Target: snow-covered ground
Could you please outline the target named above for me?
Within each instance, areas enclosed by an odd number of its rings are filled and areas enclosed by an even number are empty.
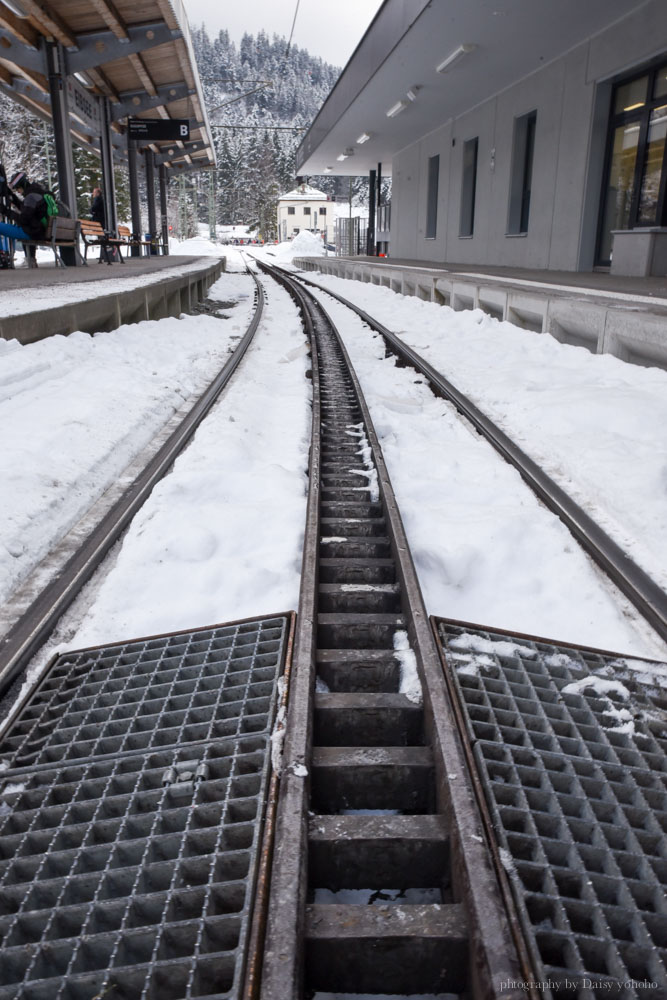
[[[93,582],[59,632],[59,648],[79,646],[296,608],[304,521],[309,412],[308,358],[295,308],[284,291],[267,280],[268,305],[255,342],[217,406],[109,558],[106,577]],[[398,497],[430,612],[651,657],[666,657],[665,648],[610,589],[560,524],[538,504],[513,471],[410,371],[385,358],[381,341],[327,298],[328,307],[340,324],[369,402]],[[182,399],[208,381],[233,340],[244,329],[252,286],[237,248],[224,247],[230,270],[210,291],[214,299],[239,302],[226,318],[194,317],[139,324],[93,337],[79,334],[25,347],[0,344],[0,418],[17,427],[20,438],[5,455],[0,499],[7,513],[0,528],[0,566],[5,594],[129,460]],[[536,440],[580,501],[601,501],[609,492],[609,508],[618,509],[632,549],[651,548],[646,526],[659,535],[660,483],[667,483],[664,449],[649,472],[634,458],[638,449],[648,456],[664,407],[665,373],[623,365],[496,322],[476,312],[463,314],[352,281],[338,286],[411,341],[439,367],[529,449]],[[221,252],[220,246],[197,238],[190,249],[199,256]],[[289,260],[289,247],[266,247],[255,255]],[[594,461],[593,492],[583,474]],[[628,463],[632,473],[601,476]],[[664,558],[655,550],[653,565],[664,571]]]

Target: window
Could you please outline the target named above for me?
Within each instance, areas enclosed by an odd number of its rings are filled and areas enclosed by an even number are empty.
[[[437,223],[438,184],[439,176],[439,155],[429,157],[428,164],[427,195],[426,218],[426,228],[425,239],[435,239],[436,235]]]
[[[310,215],[311,213],[311,208],[308,206],[303,208],[303,214],[306,215]]]
[[[474,230],[474,224],[478,144],[478,138],[474,138],[464,142],[463,149],[463,161],[459,237],[472,237]]]
[[[514,128],[508,224],[508,234],[516,235],[528,233],[536,123],[536,112],[534,111],[515,119]]]
[[[293,206],[289,206],[287,209],[288,216],[289,215],[294,215],[295,213],[295,207]]]
[[[613,90],[604,183],[602,195],[596,264],[610,265],[613,231],[644,226],[663,226],[667,220],[667,63],[657,68],[618,83]]]
[[[321,207],[319,210],[319,214],[323,216],[326,216],[326,208]]]

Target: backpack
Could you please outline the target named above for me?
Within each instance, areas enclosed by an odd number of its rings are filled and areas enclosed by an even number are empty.
[[[43,194],[34,191],[27,194],[24,199],[21,208],[19,220],[19,224],[31,239],[40,239],[44,235],[48,219],[48,206]]]
[[[57,216],[59,213],[57,202],[52,192],[48,191],[43,195],[47,208],[47,222],[49,217]]]

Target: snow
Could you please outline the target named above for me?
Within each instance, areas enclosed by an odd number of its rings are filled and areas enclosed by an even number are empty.
[[[626,687],[620,682],[615,680],[611,680],[598,676],[587,676],[576,681],[568,683],[561,690],[561,694],[575,694],[590,690],[601,695],[614,694],[625,700],[630,699],[630,693]]]
[[[181,264],[144,275],[121,276],[107,279],[100,283],[87,281],[56,285],[40,285],[36,282],[27,295],[25,288],[6,289],[2,290],[2,310],[5,317],[40,311],[46,311],[71,302],[85,301],[104,295],[126,291],[167,280],[171,278],[208,269],[211,262],[199,260],[189,264]],[[196,256],[204,256],[206,251],[196,251]],[[222,256],[221,252],[207,255]],[[177,251],[185,254],[186,250]]]
[[[346,297],[386,325],[464,392],[583,507],[662,586],[667,588],[667,435],[667,371],[625,363],[610,355],[598,355],[492,318],[480,310],[457,311],[367,283],[309,272],[308,277]]]
[[[414,653],[410,646],[407,632],[400,630],[393,634],[394,655],[400,666],[400,679],[399,692],[405,695],[408,700],[416,704],[422,704],[422,689],[418,674],[416,658]]]
[[[297,606],[305,512],[306,471],[310,434],[309,360],[296,310],[286,292],[267,279],[268,305],[254,343],[223,396],[106,561],[104,577],[92,582],[56,635],[56,649],[72,648],[288,610]],[[396,493],[429,612],[642,656],[641,678],[666,650],[580,551],[565,528],[532,497],[518,476],[411,371],[386,358],[382,340],[328,299],[325,306],[339,323],[367,398]],[[236,301],[227,319],[199,316],[137,324],[92,337],[79,333],[25,346],[0,341],[0,417],[13,433],[5,435],[0,482],[0,596],[6,597],[156,434],[170,416],[208,383],[244,329],[252,301],[252,279],[232,270],[209,291],[214,300]],[[654,550],[659,563],[667,552],[658,510],[667,489],[667,462],[661,428],[665,426],[667,374],[592,355],[473,313],[458,313],[371,286],[346,281],[341,290],[395,327],[424,354],[432,341],[433,363],[516,430],[524,448],[541,449],[577,494],[596,510],[615,511],[632,551]],[[484,669],[494,647],[460,646],[460,669]],[[412,692],[410,649],[403,647],[402,674]],[[224,247],[231,268],[243,269],[241,253]],[[632,454],[633,434],[646,469]],[[41,670],[48,652],[30,669],[33,677]],[[659,458],[648,462],[651,441]],[[594,479],[581,473],[589,462]]]
[[[306,200],[327,200],[328,196],[323,192],[306,183],[280,196],[279,202],[297,200],[297,201]]]
[[[267,258],[274,258],[273,262],[282,265],[291,263],[295,256],[326,256],[327,252],[324,246],[321,236],[305,230],[296,235],[293,240],[280,243],[266,251]]]
[[[539,503],[520,478],[446,402],[434,396],[418,375],[385,356],[384,340],[329,297],[316,292],[339,327],[364,391],[391,477],[429,613],[644,656],[664,658],[666,648],[584,554],[565,527]],[[405,338],[447,345],[458,372],[477,373],[475,383],[485,402],[501,397],[496,372],[506,375],[506,410],[518,414],[517,399],[535,397],[535,411],[528,411],[523,436],[537,442],[543,433],[542,451],[560,449],[559,459],[565,470],[571,453],[601,469],[604,459],[592,456],[596,425],[588,428],[586,406],[575,417],[584,371],[591,386],[610,387],[609,361],[616,381],[636,384],[636,393],[617,399],[617,407],[629,400],[631,429],[642,427],[642,442],[650,436],[667,484],[667,450],[660,425],[651,415],[653,406],[667,418],[667,373],[641,368],[585,352],[510,326],[508,335],[480,311],[461,313],[362,283],[318,276],[404,334],[409,324],[414,332]],[[620,452],[600,427],[603,447],[612,449],[605,489],[613,495],[616,487],[634,522],[635,549],[649,545],[650,534],[636,513],[642,511],[652,473],[638,470],[634,485],[618,473],[633,442],[629,436]],[[648,524],[659,532],[660,517],[665,521],[664,485],[653,483]],[[564,401],[561,405],[545,386],[551,371]],[[632,406],[642,398],[643,425]],[[439,360],[437,366],[456,382],[453,372]],[[515,370],[503,356],[506,349],[512,357]],[[583,498],[566,475],[576,499]],[[667,529],[661,542],[667,555]],[[615,422],[621,436],[623,419]]]
[[[66,337],[56,336],[24,347],[16,341],[0,341],[0,421],[13,432],[5,437],[0,461],[0,494],[4,516],[0,525],[0,601],[5,599],[35,565],[72,526],[183,403],[201,393],[225,360],[234,336],[243,334],[252,305],[250,277],[235,274],[216,283],[210,291],[238,303],[227,322],[205,315],[142,322],[93,336],[79,332]]]

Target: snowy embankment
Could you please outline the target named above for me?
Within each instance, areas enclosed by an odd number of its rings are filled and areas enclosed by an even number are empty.
[[[221,367],[236,339],[243,334],[252,311],[253,284],[250,276],[234,274],[213,285],[211,295],[237,304],[230,308],[227,322],[210,316],[188,316],[133,324],[93,336],[83,333],[54,337],[29,345],[0,340],[0,420],[5,431],[0,467],[0,503],[4,514],[0,526],[0,600],[4,600],[99,497],[178,409],[201,393]]]
[[[453,407],[433,395],[422,377],[409,368],[396,368],[395,358],[385,358],[384,341],[341,305],[317,292],[341,331],[371,411],[397,497],[429,613],[641,655],[664,656],[664,648],[621,596],[614,593],[562,524],[532,494],[515,471],[457,415]],[[347,296],[357,283],[346,282]]]
[[[109,571],[98,587],[93,586],[85,616],[64,637],[69,647],[80,647],[130,637],[212,624],[223,621],[290,610],[297,607],[305,515],[307,456],[310,438],[310,384],[305,375],[310,364],[297,312],[286,292],[272,285],[262,322],[243,362],[226,390],[168,476],[159,483],[126,534]],[[224,297],[227,274],[213,288],[211,294]]]

